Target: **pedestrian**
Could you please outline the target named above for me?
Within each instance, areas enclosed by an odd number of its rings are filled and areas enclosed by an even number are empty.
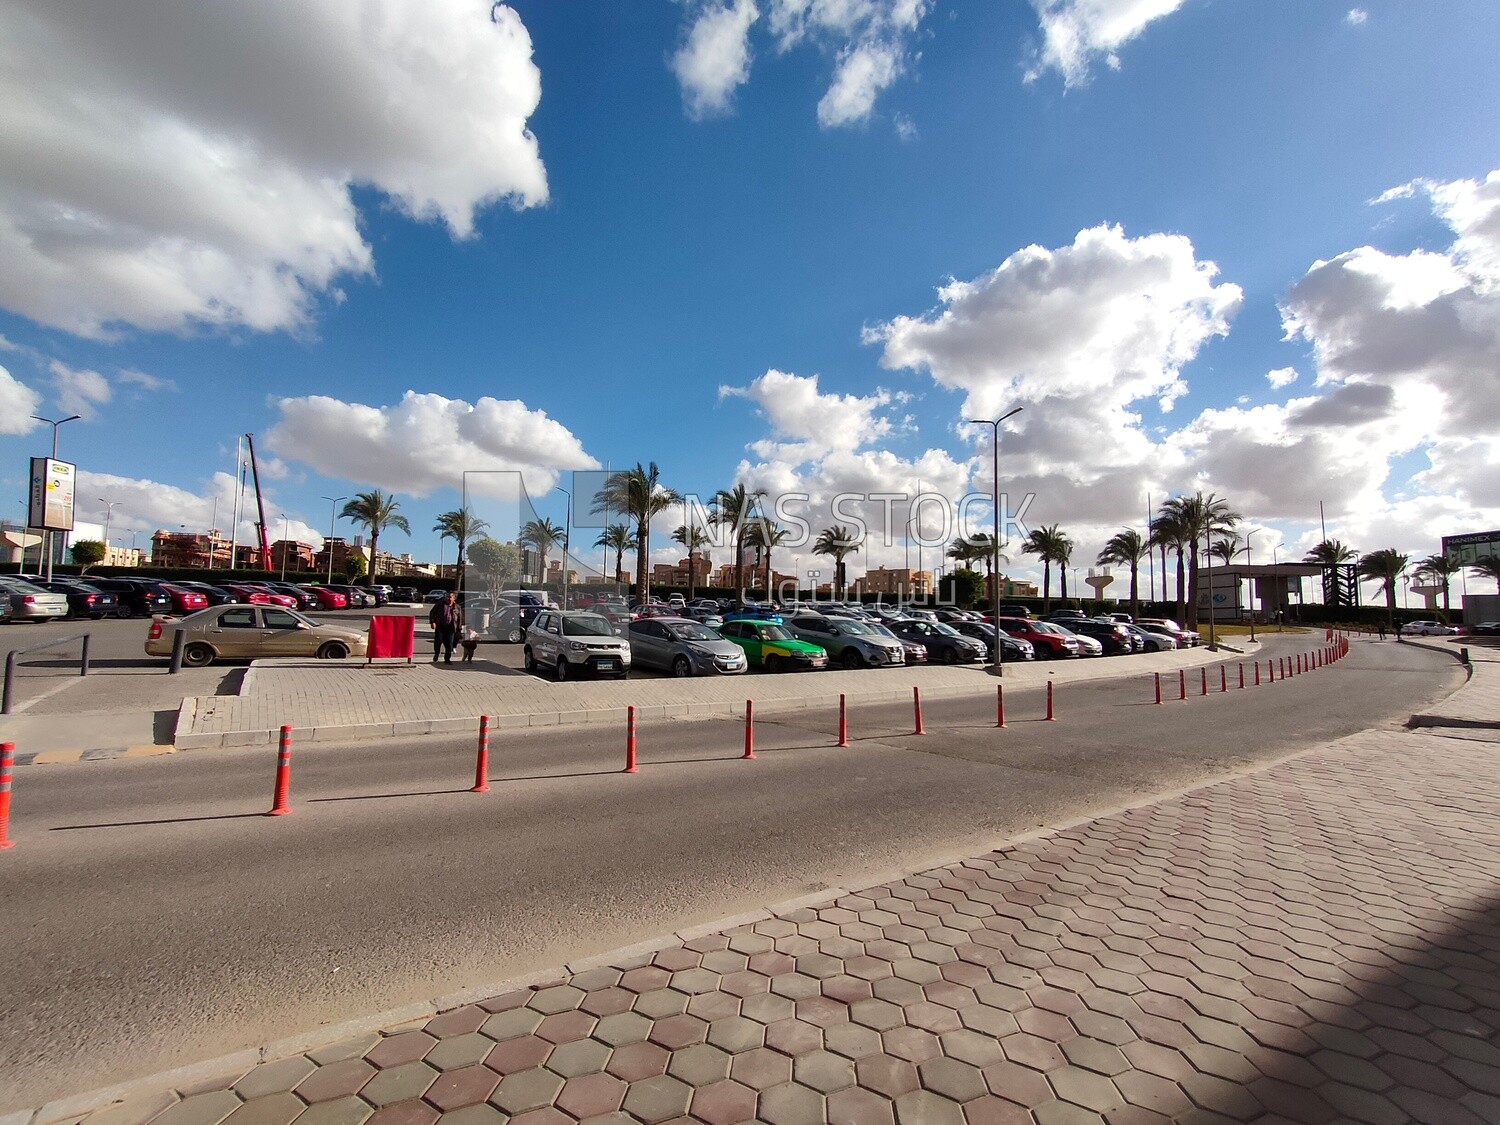
[[[452,591],[448,591],[441,602],[435,604],[429,614],[429,619],[434,631],[434,648],[432,662],[437,663],[441,653],[445,663],[451,663],[454,649],[459,639],[463,624],[461,608],[456,604],[456,594]]]
[[[1386,637],[1386,628],[1384,622],[1378,622],[1377,625],[1378,638],[1380,641],[1384,641]]]
[[[1395,627],[1396,638],[1398,642],[1402,642],[1402,633],[1404,622],[1397,621]]]

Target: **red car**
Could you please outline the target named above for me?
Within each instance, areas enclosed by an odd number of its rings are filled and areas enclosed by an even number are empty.
[[[1001,617],[998,621],[998,627],[1010,636],[1027,640],[1032,644],[1038,659],[1077,657],[1081,655],[1081,647],[1077,637],[1048,623],[1017,618]]]
[[[342,593],[320,586],[307,584],[300,587],[315,595],[320,609],[343,609],[347,607],[347,598]]]
[[[259,588],[236,584],[230,584],[223,587],[249,604],[274,605],[286,608],[298,608],[298,600],[288,595],[278,594]]]
[[[173,610],[180,613],[190,613],[207,607],[209,602],[205,594],[166,583],[161,583],[161,588],[171,595]]]

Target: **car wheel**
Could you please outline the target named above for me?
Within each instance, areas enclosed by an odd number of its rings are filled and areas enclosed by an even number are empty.
[[[865,664],[863,657],[859,651],[851,647],[845,650],[841,657],[841,663],[844,668],[848,670],[857,670],[863,668]]]
[[[349,650],[345,645],[339,642],[330,641],[325,643],[318,649],[316,654],[319,659],[343,659],[348,656]]]
[[[216,654],[213,648],[208,644],[199,642],[187,645],[183,652],[183,662],[186,666],[197,668],[210,665],[215,658]]]
[[[686,656],[679,656],[674,659],[671,669],[674,676],[681,678],[691,677],[693,674],[691,663]]]
[[[503,634],[507,643],[520,643],[523,638],[522,630],[519,627],[513,626]]]
[[[764,666],[767,671],[774,674],[781,673],[784,669],[784,662],[780,656],[767,656],[764,660]]]
[[[942,657],[942,662],[949,665],[954,665],[958,663],[960,659],[960,653],[956,647],[948,647],[943,650]]]
[[[560,658],[556,664],[555,673],[555,677],[558,682],[566,682],[570,677],[570,670],[568,662],[565,658]]]
[[[537,668],[537,664],[534,658],[532,651],[528,645],[524,653],[524,668],[527,673],[535,674]]]
[[[122,603],[117,608],[117,616],[123,619],[128,619],[134,616],[134,612],[133,607]]]

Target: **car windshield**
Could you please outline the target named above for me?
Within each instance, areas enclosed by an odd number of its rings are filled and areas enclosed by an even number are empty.
[[[701,624],[694,623],[675,626],[668,631],[674,640],[703,642],[721,640],[720,636],[712,630]]]
[[[933,626],[934,631],[942,635],[949,636],[960,636],[961,634],[950,625],[943,623],[938,623]]]
[[[0,576],[0,583],[15,592],[24,593],[41,593],[45,591],[29,582],[21,579],[7,576]]]
[[[1032,628],[1039,632],[1060,635],[1072,635],[1070,631],[1048,622],[1036,622],[1031,624]]]
[[[782,626],[774,624],[765,624],[758,627],[757,632],[763,640],[786,641],[794,639],[791,633]]]
[[[571,636],[614,636],[613,629],[607,619],[594,613],[563,618],[563,634]]]
[[[873,629],[867,622],[851,619],[835,621],[836,631],[844,635],[861,636],[872,635]]]
[[[967,631],[971,634],[977,634],[985,636],[992,636],[995,630],[993,626],[987,623],[973,622],[967,622]]]
[[[866,628],[873,634],[890,638],[897,639],[894,633],[883,624],[871,624]]]

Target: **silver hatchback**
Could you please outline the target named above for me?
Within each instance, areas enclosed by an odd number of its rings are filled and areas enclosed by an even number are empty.
[[[633,621],[628,629],[632,657],[637,664],[666,670],[679,677],[745,673],[749,664],[741,647],[725,639],[706,624],[683,617],[659,617]]]
[[[801,614],[791,618],[787,625],[797,638],[821,646],[828,652],[830,661],[849,669],[872,667],[900,666],[906,663],[905,650],[900,640],[880,633],[869,623],[849,617],[831,615]]]
[[[0,595],[10,600],[13,621],[32,620],[49,620],[66,618],[71,610],[65,594],[49,591],[17,577],[7,575],[0,577]]]

